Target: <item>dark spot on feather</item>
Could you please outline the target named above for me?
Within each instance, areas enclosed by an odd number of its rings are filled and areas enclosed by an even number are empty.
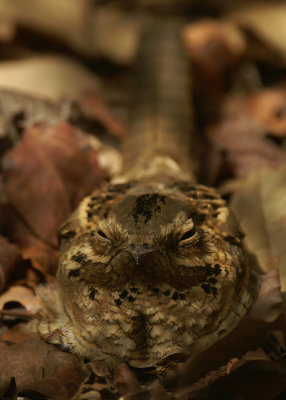
[[[126,298],[128,294],[127,290],[125,290],[119,294],[119,297],[122,299]]]
[[[86,264],[88,261],[88,259],[86,255],[81,252],[77,252],[76,254],[72,256],[71,260],[76,262],[80,264]]]
[[[177,301],[179,297],[178,292],[174,292],[172,296],[172,299],[176,301],[176,299]]]
[[[183,300],[185,299],[185,294],[179,294],[180,299]]]
[[[144,220],[145,225],[151,218],[153,213],[156,212],[160,211],[160,205],[157,203],[163,202],[161,203],[165,204],[165,196],[160,195],[156,193],[152,193],[154,194],[146,194],[139,196],[136,200],[134,208],[132,213],[134,218],[137,223],[139,216],[143,216]]]
[[[236,237],[232,235],[227,235],[229,236],[224,237],[224,240],[230,243],[230,244],[237,245],[240,243],[240,240]]]
[[[68,276],[71,277],[77,277],[79,276],[81,272],[81,268],[77,268],[79,269],[74,269],[69,271]]]
[[[89,293],[89,298],[92,300],[94,300],[96,293],[97,295],[97,290],[94,288],[92,288]]]
[[[169,296],[170,294],[170,290],[165,290],[167,291],[163,292],[164,295]]]
[[[91,198],[92,201],[98,201],[99,202],[103,200],[103,199],[102,195],[93,195]]]
[[[195,225],[200,224],[202,224],[204,221],[206,217],[206,215],[201,213],[195,212],[193,212],[190,216],[190,217],[193,221]]]
[[[69,230],[71,231],[60,232],[60,239],[70,239],[74,237],[76,233],[75,231]]]
[[[203,283],[202,282],[201,287],[207,294],[210,294],[211,292],[211,287],[207,284]]]
[[[202,193],[201,198],[206,199],[213,200],[217,200],[218,198],[218,196],[217,195],[209,194],[203,194]]]
[[[89,222],[92,218],[94,214],[92,211],[88,210],[87,214],[87,218]]]
[[[115,299],[115,304],[120,307],[122,303],[123,302],[119,299]]]
[[[130,294],[127,298],[128,301],[130,302],[134,302],[135,300],[136,299],[132,296]]]

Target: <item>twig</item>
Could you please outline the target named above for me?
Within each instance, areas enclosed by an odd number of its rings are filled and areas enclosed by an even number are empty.
[[[33,314],[27,311],[22,311],[4,310],[0,310],[0,315],[3,316],[18,317],[26,319],[30,319],[33,315]]]

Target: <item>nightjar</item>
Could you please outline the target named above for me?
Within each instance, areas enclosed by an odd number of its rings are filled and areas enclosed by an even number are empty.
[[[49,341],[89,359],[106,360],[111,366],[123,360],[141,366],[153,364],[169,355],[186,351],[193,354],[207,347],[231,329],[248,312],[254,298],[251,276],[240,229],[225,202],[214,189],[198,184],[195,177],[196,163],[193,136],[190,71],[181,41],[179,25],[175,22],[157,21],[146,28],[142,36],[135,69],[135,84],[133,108],[128,137],[123,149],[124,165],[121,176],[103,189],[97,190],[82,201],[78,208],[60,229],[61,245],[57,281],[57,309],[53,310],[48,300],[34,323],[39,332]]]

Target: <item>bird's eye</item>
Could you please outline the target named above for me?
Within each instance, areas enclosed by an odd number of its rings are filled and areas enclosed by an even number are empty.
[[[193,237],[196,233],[196,231],[194,227],[184,233],[180,239],[180,242],[185,241]]]
[[[105,239],[109,240],[108,236],[101,230],[98,230],[97,232],[99,236]]]

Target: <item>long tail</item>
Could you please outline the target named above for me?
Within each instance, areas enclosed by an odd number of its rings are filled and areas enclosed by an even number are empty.
[[[181,22],[174,20],[166,20],[149,24],[143,33],[139,48],[135,70],[135,86],[132,117],[129,127],[129,134],[123,149],[124,160],[123,173],[129,179],[135,179],[166,176],[170,176],[183,179],[195,180],[194,174],[195,166],[194,158],[189,155],[192,148],[193,134],[191,93],[190,68],[180,36]]]

